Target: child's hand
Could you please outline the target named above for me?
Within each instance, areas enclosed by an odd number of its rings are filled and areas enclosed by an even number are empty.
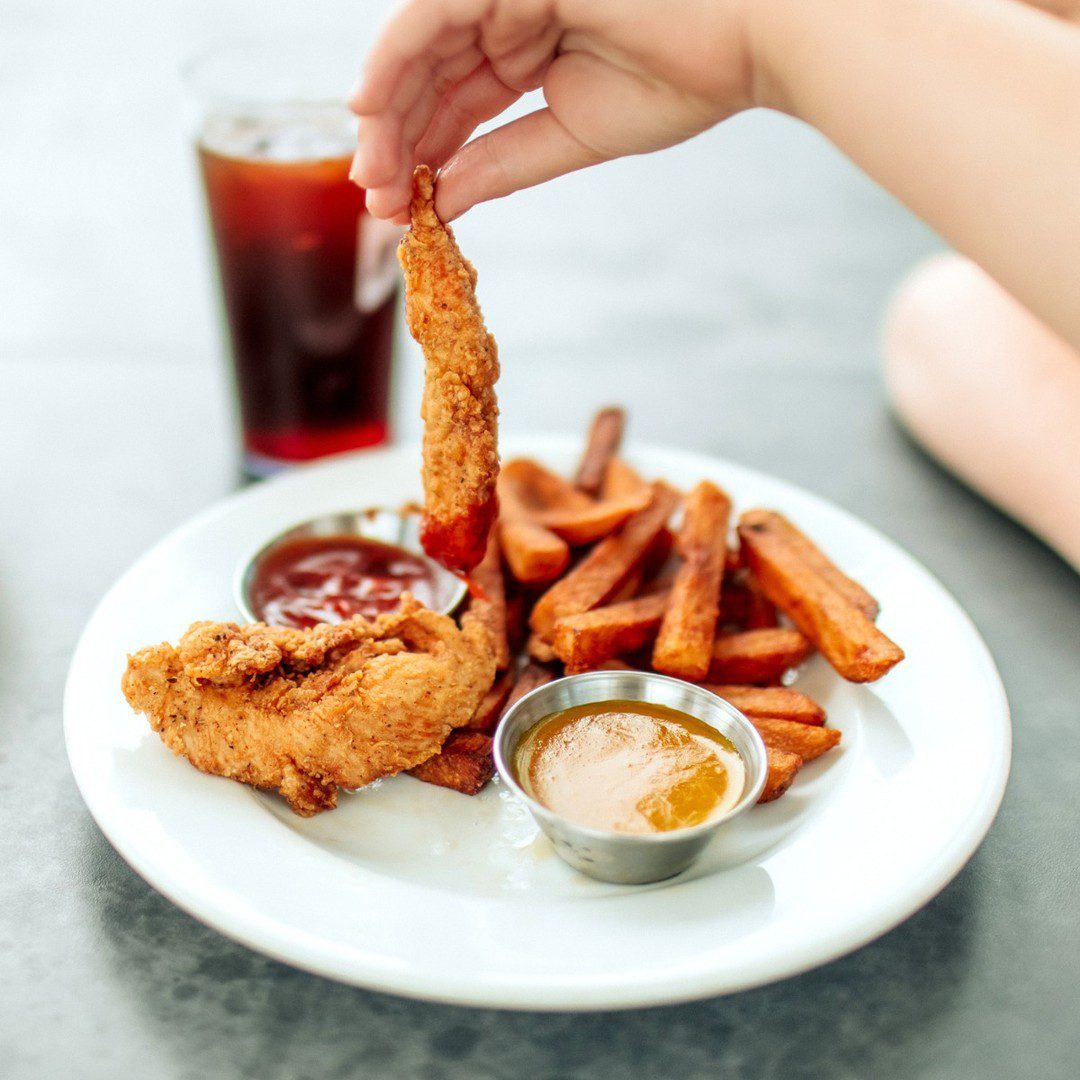
[[[744,17],[745,0],[458,0],[409,0],[387,25],[368,60],[364,77],[350,103],[362,121],[352,177],[368,191],[367,206],[376,216],[406,221],[412,169],[421,161],[442,168],[437,195],[439,216],[448,221],[476,204],[608,159],[651,151],[683,141],[754,102],[754,74]],[[525,92],[541,87],[548,106],[464,145],[478,125],[502,112]]]

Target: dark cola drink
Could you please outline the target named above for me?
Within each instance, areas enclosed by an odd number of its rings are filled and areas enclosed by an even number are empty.
[[[351,449],[377,445],[388,438],[388,403],[398,286],[394,249],[401,231],[365,214],[363,193],[348,180],[351,140],[340,119],[305,115],[219,121],[203,130],[198,149],[219,271],[225,319],[231,347],[243,437],[245,470],[251,475],[265,475],[284,466]]]

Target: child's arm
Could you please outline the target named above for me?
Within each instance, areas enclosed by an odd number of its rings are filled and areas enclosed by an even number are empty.
[[[783,109],[815,126],[965,254],[976,260],[1049,324],[1080,348],[1080,306],[1073,298],[1080,254],[1080,29],[1014,0],[626,0],[411,0],[391,21],[372,55],[352,105],[363,118],[354,176],[369,189],[369,207],[380,216],[397,217],[406,206],[409,174],[416,160],[444,166],[437,207],[448,218],[478,203],[613,157],[650,151],[684,140],[744,108],[760,105]],[[537,86],[542,87],[549,106],[468,143],[474,128]],[[1057,11],[1074,0],[1042,0]]]
[[[755,29],[759,101],[792,113],[822,131],[860,166],[1066,338],[1080,348],[1080,309],[1075,290],[1080,271],[1080,29],[1031,7],[1009,0],[779,0],[762,4]],[[1059,0],[1056,10],[1076,6]]]

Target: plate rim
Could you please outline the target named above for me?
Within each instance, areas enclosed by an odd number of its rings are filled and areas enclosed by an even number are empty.
[[[154,862],[99,800],[99,786],[78,757],[72,739],[74,700],[82,658],[102,608],[138,568],[239,504],[257,500],[273,485],[302,483],[305,474],[353,462],[420,452],[418,443],[408,442],[377,449],[336,455],[217,499],[155,542],[120,574],[95,605],[72,653],[63,696],[63,730],[68,761],[81,797],[101,831],[128,866],[185,913],[229,938],[285,964],[350,985],[416,1000],[478,1008],[547,1012],[623,1010],[681,1003],[750,989],[795,976],[852,953],[894,929],[938,895],[966,865],[988,833],[1003,800],[1010,773],[1012,744],[1011,714],[1007,694],[990,650],[970,616],[939,580],[921,562],[871,524],[831,500],[793,482],[719,455],[650,443],[632,443],[628,451],[635,456],[712,462],[752,477],[758,476],[826,506],[845,521],[873,534],[877,542],[913,566],[964,625],[987,680],[986,690],[994,705],[995,750],[970,811],[949,842],[923,870],[914,886],[886,905],[878,905],[858,919],[817,937],[799,950],[756,962],[734,976],[729,972],[711,970],[690,975],[677,985],[647,976],[615,985],[567,988],[566,980],[533,980],[527,983],[455,977],[429,970],[418,979],[414,970],[394,972],[375,958],[361,971],[354,962],[336,964],[321,956],[320,938],[274,918],[236,909],[170,875],[165,861]],[[577,435],[549,432],[517,435],[506,440],[513,452],[528,452],[541,456],[561,446],[581,445]]]

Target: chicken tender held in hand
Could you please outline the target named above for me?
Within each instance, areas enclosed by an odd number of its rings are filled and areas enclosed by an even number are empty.
[[[449,569],[465,574],[482,560],[497,508],[496,485],[498,474],[497,424],[498,410],[494,387],[499,371],[496,343],[485,327],[475,294],[476,272],[461,254],[451,230],[438,219],[433,206],[433,178],[427,166],[419,166],[414,174],[411,228],[401,242],[398,255],[405,274],[406,310],[410,331],[425,353],[426,369],[422,409],[424,513],[421,540],[426,552]]]
[[[131,655],[121,686],[130,706],[144,714],[169,748],[202,771],[279,791],[296,813],[306,817],[336,806],[338,787],[355,788],[421,764],[439,752],[451,730],[467,724],[495,678],[495,662],[487,629],[466,615],[460,629],[451,618],[426,610],[407,593],[400,609],[371,622],[358,617],[336,625],[320,625],[307,630],[227,623],[194,623],[175,648],[164,642]]]

